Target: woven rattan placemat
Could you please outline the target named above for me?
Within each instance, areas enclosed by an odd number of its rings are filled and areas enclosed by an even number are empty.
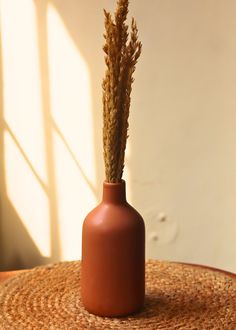
[[[193,330],[203,329],[236,330],[236,280],[220,272],[192,266],[168,262],[148,261],[146,265],[146,303],[142,312],[125,318],[105,318],[94,316],[85,311],[82,305],[80,295],[80,261],[77,262],[65,262],[48,266],[39,267],[21,274],[6,281],[0,285],[0,329],[23,330],[35,330],[39,329],[62,330],[95,329],[105,330],[114,329],[120,330],[143,329],[164,329],[169,330],[180,329]]]

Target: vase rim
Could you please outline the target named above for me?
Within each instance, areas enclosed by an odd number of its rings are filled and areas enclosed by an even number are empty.
[[[125,180],[122,179],[120,182],[109,182],[105,180],[103,182],[104,185],[107,186],[117,186],[124,185],[125,184]]]

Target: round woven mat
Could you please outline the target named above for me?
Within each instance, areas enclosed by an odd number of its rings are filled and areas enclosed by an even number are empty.
[[[164,329],[169,330],[178,329],[195,330],[217,329],[236,330],[236,280],[222,273],[196,267],[168,262],[148,261],[146,265],[146,301],[143,311],[135,315],[123,318],[102,318],[88,313],[82,306],[80,295],[80,262],[65,262],[53,265],[39,267],[16,276],[0,284],[0,329],[23,330],[52,329],[59,330],[98,329],[104,330],[115,329],[119,330],[144,329]]]

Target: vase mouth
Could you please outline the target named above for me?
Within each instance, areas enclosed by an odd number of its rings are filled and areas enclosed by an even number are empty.
[[[126,185],[124,180],[121,180],[121,182],[113,183],[109,183],[111,182],[104,181],[103,186],[103,201],[109,203],[121,203],[126,201]]]
[[[104,180],[103,182],[104,186],[108,186],[112,187],[112,186],[116,187],[114,186],[120,186],[125,185],[125,180],[121,179],[121,181],[117,182],[111,182]]]

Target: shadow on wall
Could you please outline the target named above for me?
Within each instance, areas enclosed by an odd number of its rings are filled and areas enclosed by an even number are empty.
[[[70,36],[78,50],[84,59],[89,69],[90,77],[91,99],[93,133],[94,157],[96,164],[95,168],[96,172],[96,181],[98,189],[95,190],[95,194],[99,198],[101,194],[102,181],[104,178],[103,174],[102,135],[102,90],[101,85],[103,74],[103,55],[102,46],[104,42],[103,37],[103,11],[102,13],[103,4],[107,3],[104,1],[99,2],[97,6],[93,1],[84,1],[70,0],[66,1],[60,0],[52,0],[47,3],[52,4],[61,18]],[[97,37],[93,37],[95,33]]]
[[[42,257],[34,242],[25,228],[19,216],[15,210],[7,195],[5,177],[6,172],[4,158],[4,133],[7,127],[4,120],[3,107],[3,95],[2,62],[2,51],[1,47],[2,43],[0,41],[0,119],[0,183],[0,235],[0,270],[6,270],[28,268],[41,264],[45,264],[51,261],[47,258]]]
[[[1,229],[0,234],[0,269],[4,270],[28,268],[38,265],[54,262],[61,260],[61,249],[58,219],[58,210],[55,171],[53,143],[53,130],[58,133],[51,115],[50,102],[49,66],[48,59],[47,10],[49,3],[56,9],[76,46],[86,62],[93,75],[91,81],[92,101],[93,138],[96,167],[95,165],[97,187],[102,187],[103,171],[101,130],[102,104],[96,100],[101,101],[101,80],[102,72],[98,71],[103,65],[97,65],[97,61],[94,61],[94,52],[101,48],[100,58],[102,63],[103,59],[101,46],[103,42],[102,38],[103,20],[102,14],[99,16],[92,2],[85,2],[74,0],[70,0],[66,2],[59,0],[35,0],[37,32],[41,86],[41,100],[43,112],[44,137],[46,158],[46,165],[48,184],[44,185],[17,139],[10,130],[4,118],[3,82],[2,49],[1,51],[0,74],[1,85],[0,92],[0,123],[1,127],[0,136],[0,195],[1,199],[0,220]],[[48,199],[49,203],[50,235],[50,257],[43,257],[26,228],[21,218],[8,196],[6,178],[6,169],[4,137],[5,132],[9,133],[13,139],[18,151],[24,159],[36,180],[44,191]],[[101,40],[93,37],[94,33],[100,26],[101,30]],[[68,146],[64,138],[64,143],[67,150],[75,162],[76,160]],[[95,196],[100,197],[101,191],[92,186]],[[76,166],[80,172],[79,164],[77,161]],[[99,11],[101,13],[100,6],[96,6]]]
[[[8,270],[15,269],[30,268],[35,266],[49,263],[53,261],[58,261],[60,257],[59,241],[57,232],[56,209],[56,203],[54,191],[53,179],[52,175],[49,175],[50,179],[47,193],[49,198],[50,215],[51,223],[51,257],[43,257],[23,223],[14,206],[8,197],[6,181],[5,154],[4,134],[7,132],[13,140],[22,156],[35,176],[36,180],[42,185],[38,176],[33,167],[14,135],[10,128],[5,121],[3,103],[4,105],[3,92],[4,87],[3,84],[2,49],[0,47],[0,80],[1,85],[0,92],[0,150],[1,157],[0,166],[0,183],[1,195],[0,203],[0,223],[1,227],[0,234],[0,270]],[[47,142],[47,159],[48,173],[51,174],[53,172],[52,167],[53,165],[51,156],[49,132],[45,130]]]

